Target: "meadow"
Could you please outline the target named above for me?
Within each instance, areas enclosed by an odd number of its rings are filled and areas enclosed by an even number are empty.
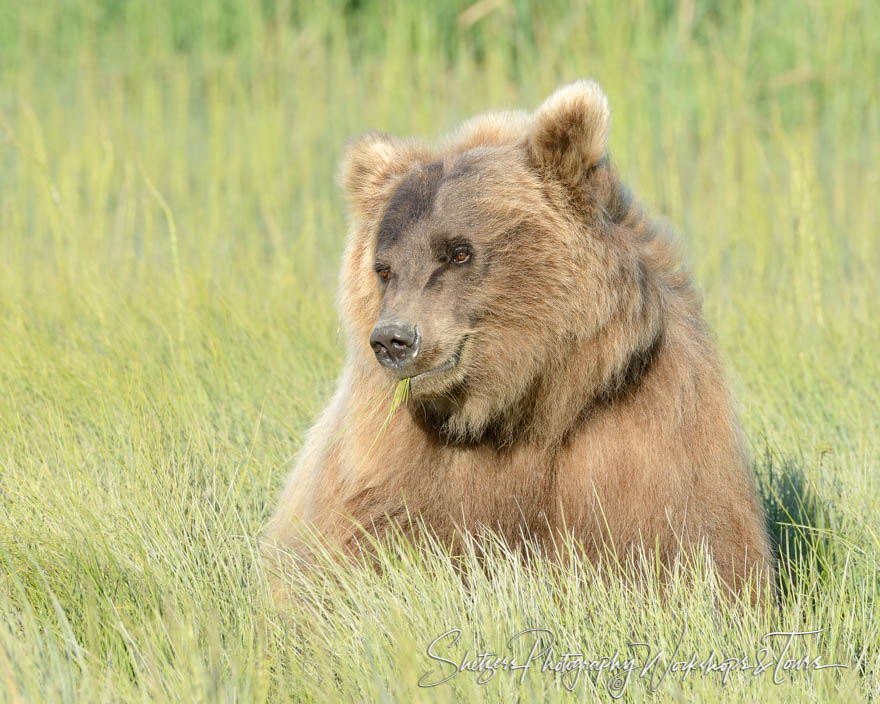
[[[503,651],[509,637],[529,627],[553,630],[559,648],[609,656],[635,640],[649,641],[668,661],[681,637],[681,654],[757,657],[765,632],[823,629],[791,649],[847,668],[781,673],[671,676],[656,684],[635,676],[620,692],[623,701],[847,702],[880,700],[880,331],[877,274],[880,258],[880,4],[867,0],[559,2],[488,0],[428,4],[365,0],[192,0],[74,0],[27,3],[0,0],[0,701],[327,701],[612,701],[607,678],[576,682],[533,669],[521,678],[501,671],[483,685],[467,672],[429,690],[416,687],[423,674],[449,671],[425,654],[428,642],[457,627],[462,641],[444,653]],[[779,606],[761,609],[713,601],[711,578],[636,595],[580,565],[524,567],[501,549],[464,583],[446,555],[384,549],[381,572],[330,566],[293,584],[304,596],[291,615],[271,607],[257,541],[309,424],[330,394],[343,359],[333,298],[347,222],[334,175],[345,138],[375,128],[399,135],[438,136],[483,109],[534,107],[558,85],[583,76],[600,80],[612,105],[611,158],[648,209],[676,229],[732,382],[780,563]]]

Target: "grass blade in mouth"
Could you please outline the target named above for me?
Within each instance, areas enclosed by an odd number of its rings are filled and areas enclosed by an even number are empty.
[[[411,380],[410,376],[398,381],[396,385],[393,393],[389,410],[376,436],[367,451],[365,458],[370,455],[377,441],[385,434],[394,414],[401,405],[405,404],[408,397]]]
[[[411,379],[410,377],[407,377],[397,382],[392,399],[388,417],[385,422],[386,426],[388,422],[393,414],[401,404],[405,403],[408,397]]]
[[[377,439],[385,433],[395,412],[401,405],[405,403],[408,396],[411,379],[409,376],[397,382],[391,401],[390,408],[377,436]]]

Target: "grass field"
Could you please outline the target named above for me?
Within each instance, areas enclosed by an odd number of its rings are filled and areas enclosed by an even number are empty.
[[[4,701],[576,701],[611,700],[606,677],[595,686],[584,674],[571,693],[562,678],[530,669],[523,678],[502,672],[483,685],[469,672],[428,690],[415,686],[423,673],[449,671],[426,656],[427,643],[452,628],[462,628],[461,642],[444,653],[505,649],[507,639],[525,628],[550,628],[560,647],[609,656],[635,639],[671,653],[684,630],[680,654],[757,656],[761,634],[824,628],[792,649],[848,668],[774,674],[668,676],[655,692],[635,675],[622,693],[624,701],[855,701],[880,699],[880,371],[877,273],[880,255],[880,5],[870,0],[754,2],[590,2],[567,8],[560,3],[507,0],[437,4],[369,2],[70,0],[34,4],[0,0],[0,692]],[[465,588],[447,559],[384,555],[384,573],[337,569],[300,580],[305,599],[291,619],[271,610],[256,543],[307,427],[331,392],[342,360],[333,301],[346,221],[333,176],[344,139],[370,128],[435,137],[485,108],[534,107],[558,85],[581,76],[600,80],[613,108],[611,152],[622,174],[651,211],[671,222],[683,241],[736,393],[765,506],[781,546],[781,603],[777,609],[714,608],[708,582],[639,599],[577,568],[551,578],[546,564],[529,573],[501,553]]]

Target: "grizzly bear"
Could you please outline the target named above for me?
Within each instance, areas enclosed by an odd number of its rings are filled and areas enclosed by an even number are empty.
[[[414,533],[412,517],[450,546],[457,535],[487,528],[516,546],[526,538],[551,552],[559,537],[573,538],[588,558],[598,560],[611,544],[616,555],[643,546],[671,566],[686,548],[706,548],[724,585],[737,594],[751,574],[773,572],[765,526],[731,399],[695,293],[670,236],[644,213],[611,165],[607,149],[610,115],[606,96],[595,82],[581,80],[555,91],[535,112],[491,113],[474,118],[437,145],[373,132],[349,143],[340,178],[351,208],[351,226],[341,270],[340,304],[347,359],[334,395],[308,435],[268,528],[269,543],[288,553],[305,554],[305,532],[348,550],[361,549],[366,532],[380,538],[391,529]],[[409,397],[388,423],[389,396],[397,381],[409,378]]]

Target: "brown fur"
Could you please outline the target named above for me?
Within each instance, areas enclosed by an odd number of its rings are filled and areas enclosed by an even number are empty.
[[[342,183],[352,205],[353,223],[342,266],[340,303],[349,355],[335,395],[309,433],[269,527],[271,543],[299,552],[304,524],[330,540],[352,545],[359,525],[381,536],[390,524],[418,514],[447,543],[459,531],[488,526],[516,544],[525,532],[545,544],[564,531],[574,536],[593,557],[608,543],[620,553],[641,544],[672,562],[682,546],[707,545],[724,582],[736,590],[756,567],[770,573],[770,549],[732,404],[689,277],[680,271],[675,244],[646,217],[619,180],[606,155],[610,114],[605,96],[595,83],[581,81],[558,90],[534,113],[491,114],[475,118],[437,147],[373,133],[350,144],[342,169]],[[461,343],[461,358],[455,370],[413,382],[413,396],[381,435],[395,377],[377,363],[368,341],[378,318],[407,315],[425,328],[425,349],[417,372],[439,364]],[[413,261],[427,257],[426,243],[448,231],[464,233],[475,243],[472,268],[447,274],[461,278],[434,286]],[[391,248],[410,242],[405,259],[396,260],[401,275],[384,289],[375,272],[378,242],[383,236]]]

